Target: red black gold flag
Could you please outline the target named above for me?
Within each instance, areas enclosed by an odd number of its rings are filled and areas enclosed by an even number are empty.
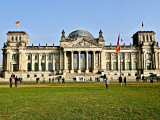
[[[117,43],[116,52],[119,52],[120,50],[120,34],[119,34]]]

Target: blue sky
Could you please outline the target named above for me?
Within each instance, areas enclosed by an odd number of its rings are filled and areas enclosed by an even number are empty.
[[[144,24],[144,30],[152,30],[156,32],[156,41],[160,42],[160,0],[1,0],[0,3],[0,48],[3,48],[3,43],[6,42],[6,33],[9,31],[15,31],[19,29],[15,24],[15,22],[20,21],[20,30],[28,33],[30,37],[30,42],[29,40],[30,45],[36,41],[36,44],[41,43],[41,45],[46,45],[44,44],[53,45],[51,44],[59,45],[61,35],[61,31],[64,29],[67,37],[71,31],[79,29],[83,29],[89,31],[96,39],[98,36],[99,30],[102,29],[104,38],[106,42],[105,44],[108,45],[111,43],[116,46],[118,35],[120,32],[121,36],[126,45],[132,43],[132,39],[131,38],[134,33],[138,31],[142,30],[142,20]],[[0,64],[2,64],[2,51],[0,51]]]

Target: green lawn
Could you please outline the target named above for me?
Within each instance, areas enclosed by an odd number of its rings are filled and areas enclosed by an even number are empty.
[[[119,87],[117,83],[111,83],[109,90],[106,90],[104,83],[97,83],[91,82],[93,83],[66,83],[65,85],[49,84],[48,83],[44,84],[33,84],[35,83],[30,84],[28,83],[18,84],[18,88],[6,88],[10,85],[6,85],[6,83],[0,83],[0,120],[6,119],[33,120],[47,120],[58,119],[64,120],[68,119],[79,120],[90,120],[90,119],[94,120],[99,119],[99,120],[108,119],[127,119],[125,120],[132,119],[153,119],[160,120],[160,83],[153,83],[155,84],[147,83],[127,83],[130,85],[126,87]],[[4,88],[2,88],[3,85],[7,86]],[[28,85],[29,87],[24,87]]]

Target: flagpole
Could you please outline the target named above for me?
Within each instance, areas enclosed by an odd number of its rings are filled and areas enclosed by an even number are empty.
[[[121,48],[119,52],[120,52],[120,78],[121,76]],[[120,46],[119,47],[120,49]]]

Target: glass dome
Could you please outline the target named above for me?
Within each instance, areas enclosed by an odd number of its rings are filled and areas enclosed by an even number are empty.
[[[83,30],[76,30],[72,32],[68,35],[68,39],[74,40],[78,38],[86,38],[90,40],[93,40],[94,38],[92,34],[87,31]]]

